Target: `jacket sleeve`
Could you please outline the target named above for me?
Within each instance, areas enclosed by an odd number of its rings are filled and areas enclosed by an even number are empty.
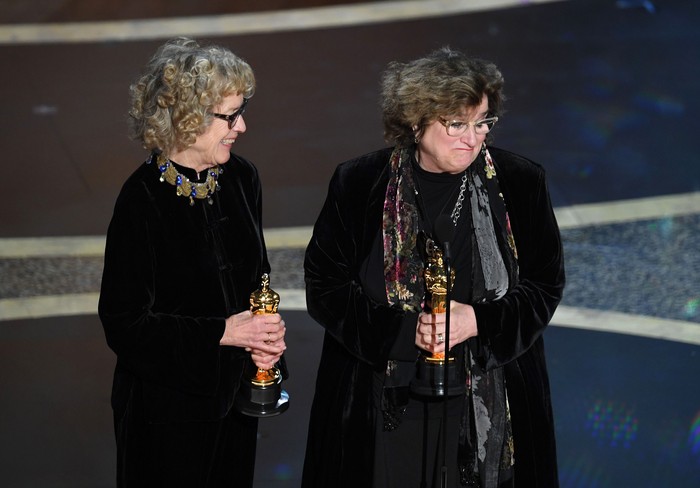
[[[496,301],[474,305],[478,330],[477,345],[479,352],[478,356],[483,367],[492,368],[504,365],[523,354],[541,335],[551,319],[562,296],[565,280],[563,252],[559,231],[546,184],[544,169],[530,162],[528,166],[517,167],[509,179],[514,182],[513,192],[508,192],[501,178],[502,189],[505,195],[518,254],[519,280],[502,298]]]
[[[140,191],[133,188],[131,192],[122,193],[116,203],[113,217],[108,230],[104,268],[98,309],[109,347],[116,353],[120,364],[143,380],[189,393],[202,394],[214,394],[218,382],[219,340],[223,334],[225,323],[223,317],[195,317],[154,311],[157,290],[155,277],[157,254],[145,210],[146,190]]]
[[[407,313],[400,309],[371,299],[363,290],[358,278],[361,262],[366,255],[365,243],[366,233],[381,229],[381,212],[368,211],[369,192],[375,181],[360,180],[357,174],[358,167],[345,164],[338,168],[331,179],[327,198],[316,222],[311,240],[306,251],[304,267],[305,273],[307,308],[311,316],[323,326],[327,332],[351,354],[360,360],[375,366],[380,366],[386,361],[403,323],[407,318]]]

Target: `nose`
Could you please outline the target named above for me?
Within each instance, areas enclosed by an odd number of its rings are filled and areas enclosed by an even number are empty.
[[[236,120],[234,125],[229,130],[233,130],[239,133],[242,133],[246,131],[247,127],[244,119],[244,115],[242,113]]]
[[[479,135],[477,134],[474,126],[470,124],[465,132],[460,136],[460,140],[465,142],[470,145],[474,145],[478,141]]]

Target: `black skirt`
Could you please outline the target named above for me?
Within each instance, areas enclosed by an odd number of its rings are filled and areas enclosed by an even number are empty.
[[[145,421],[143,405],[139,395],[132,393],[122,418],[115,418],[115,430],[117,442],[117,488],[149,487],[226,488],[252,488],[254,475],[258,419],[242,415],[232,408],[224,418],[216,421],[151,423]]]
[[[460,418],[463,401],[462,397],[450,398],[447,403],[446,450],[446,460],[443,461],[442,429],[444,416],[444,401],[440,398],[433,399],[411,396],[397,428],[391,431],[384,431],[381,410],[378,414],[375,441],[375,459],[373,488],[441,488],[443,467],[447,477],[447,486],[451,488],[459,487],[459,469],[457,459]]]

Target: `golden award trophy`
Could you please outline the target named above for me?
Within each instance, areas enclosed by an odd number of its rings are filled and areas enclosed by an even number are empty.
[[[416,374],[410,385],[411,391],[417,394],[425,396],[452,396],[462,394],[465,390],[464,384],[458,379],[456,362],[454,357],[444,353],[430,353],[422,351],[417,363]],[[427,263],[424,273],[427,295],[425,303],[426,312],[437,313],[445,313],[449,305],[447,301],[448,290],[447,285],[447,274],[443,260],[443,252],[431,238],[426,241]],[[454,281],[454,270],[450,271],[450,289]]]
[[[250,361],[244,372],[244,379],[241,384],[240,390],[236,400],[236,404],[240,412],[250,416],[261,417],[268,417],[278,415],[286,411],[289,405],[289,396],[286,391],[282,389],[281,384],[283,380],[280,368],[276,366],[270,369],[257,368],[252,361]],[[250,294],[251,313],[256,314],[266,314],[277,313],[280,297],[275,291],[269,288],[270,279],[268,273],[263,273],[261,280],[261,287]]]

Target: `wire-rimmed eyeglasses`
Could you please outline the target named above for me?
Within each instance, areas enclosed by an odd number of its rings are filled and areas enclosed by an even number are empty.
[[[445,126],[447,134],[452,137],[458,137],[464,135],[470,126],[473,127],[476,134],[481,135],[489,133],[490,131],[498,120],[498,117],[494,116],[473,122],[469,122],[454,120],[449,121],[442,118],[438,119],[443,126]]]
[[[250,99],[244,98],[242,103],[239,109],[238,109],[233,113],[229,115],[222,114],[218,113],[211,113],[211,115],[217,118],[227,121],[229,130],[231,130],[235,125],[239,117],[245,112],[247,104]]]

